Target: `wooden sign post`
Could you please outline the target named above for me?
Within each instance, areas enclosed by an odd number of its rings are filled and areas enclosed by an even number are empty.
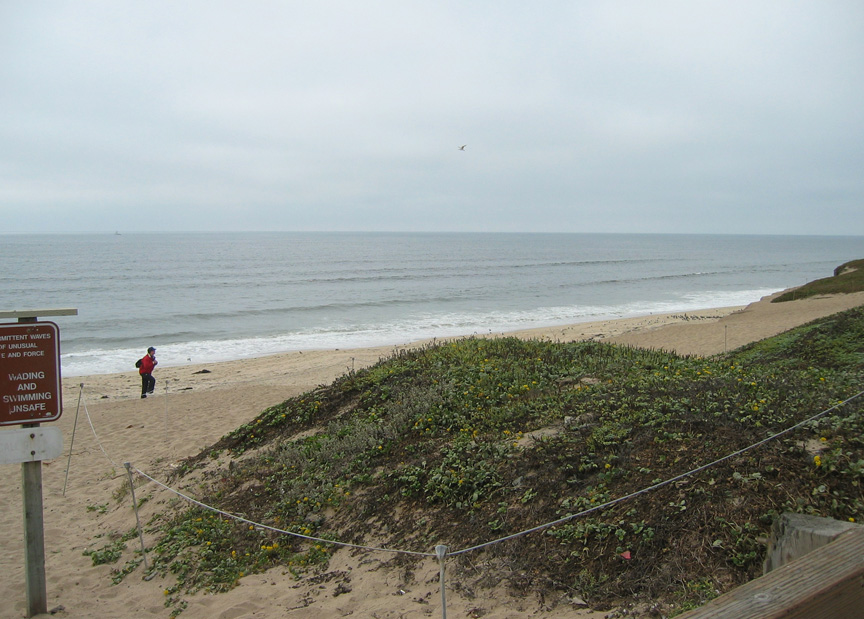
[[[18,318],[18,324],[0,324],[0,425],[21,424],[23,429],[34,429],[30,432],[11,434],[6,439],[16,442],[27,442],[22,455],[22,487],[24,519],[25,565],[28,613],[29,617],[47,612],[41,461],[60,454],[55,447],[56,437],[46,443],[36,438],[45,434],[35,430],[41,421],[54,421],[62,414],[59,344],[59,328],[53,323],[37,322],[37,316],[77,315],[77,309],[55,309],[0,312],[0,318]],[[62,436],[59,445],[62,451]]]

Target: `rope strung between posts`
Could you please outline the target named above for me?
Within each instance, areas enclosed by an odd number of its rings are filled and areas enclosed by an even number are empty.
[[[467,553],[543,530],[596,511],[605,509],[697,474],[779,438],[824,416],[864,394],[863,390],[853,396],[764,439],[715,460],[711,462],[629,494],[565,517],[503,537],[456,551],[443,551],[446,555],[453,556]],[[396,549],[364,546],[309,536],[281,529],[253,521],[224,511],[201,502],[159,481],[136,467],[132,467],[138,474],[195,505],[260,529],[313,541],[366,550],[406,554],[427,557],[441,557],[437,548],[435,553],[429,553]]]
[[[108,460],[115,468],[119,468],[116,462],[112,459],[103,446],[101,441],[95,428],[87,406],[86,399],[82,399],[86,418],[99,448]],[[81,383],[81,390],[85,384]]]
[[[300,538],[310,541],[319,542],[357,549],[403,554],[427,557],[433,557],[437,554],[378,547],[373,547],[315,537],[285,530],[248,519],[222,510],[206,504],[191,497],[153,478],[136,467],[131,466],[138,474],[189,502],[207,510],[249,525],[259,529]]]
[[[599,510],[608,508],[620,503],[671,484],[704,471],[732,458],[743,454],[776,439],[820,418],[864,394],[864,389],[851,397],[786,429],[769,436],[764,439],[699,467],[626,495],[551,522],[481,544],[449,553],[453,556],[466,553],[552,527],[576,518]]]
[[[199,501],[163,483],[136,467],[127,462],[124,466],[129,474],[129,482],[132,487],[132,478],[129,472],[132,468],[136,473],[189,502],[203,508],[226,517],[251,525],[260,530],[267,530],[277,533],[302,538],[309,541],[324,543],[363,550],[396,553],[426,557],[436,557],[435,553],[421,552],[361,545],[310,536],[277,528],[250,520],[234,514],[229,513]],[[91,429],[98,446],[107,459],[113,466],[117,467],[116,463],[109,455],[102,444],[88,411],[86,401],[82,398],[86,415]],[[81,382],[81,389],[83,393],[84,384]]]
[[[142,477],[189,502],[202,508],[256,528],[311,541],[367,551],[396,553],[421,557],[436,557],[440,565],[440,581],[442,601],[442,618],[446,619],[445,562],[447,556],[455,556],[468,553],[543,530],[596,511],[605,509],[697,474],[779,438],[817,420],[864,395],[863,390],[850,397],[781,431],[773,434],[757,442],[715,460],[711,462],[629,494],[571,515],[506,536],[477,545],[451,552],[447,545],[438,545],[433,553],[360,545],[310,536],[273,527],[221,510],[197,500],[163,483],[129,463],[125,463],[130,486],[134,485],[131,474],[132,469]],[[84,400],[84,409],[94,435],[103,453],[112,464],[116,465],[104,449],[96,432]],[[141,542],[144,551],[142,537]]]
[[[711,462],[634,492],[565,517],[477,545],[445,553],[450,556],[456,556],[514,539],[558,525],[581,516],[611,507],[620,503],[677,482],[697,474],[779,438],[813,422],[863,395],[863,390],[850,397],[785,429],[771,435],[759,441],[715,460]],[[427,557],[437,557],[438,553],[430,553],[360,545],[314,537],[284,530],[247,519],[224,511],[201,502],[159,481],[136,467],[132,467],[138,474],[191,503],[203,508],[261,529],[318,542],[374,551],[397,553]],[[112,464],[116,465],[104,449],[92,423],[84,400],[85,413],[101,450]]]

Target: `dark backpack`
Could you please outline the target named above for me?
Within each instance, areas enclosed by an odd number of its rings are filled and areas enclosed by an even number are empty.
[[[141,366],[142,361],[143,360],[139,359],[135,362],[135,366],[136,368],[140,368]]]

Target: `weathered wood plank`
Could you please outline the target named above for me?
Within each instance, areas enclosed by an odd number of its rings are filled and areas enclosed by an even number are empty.
[[[834,541],[762,576],[710,602],[703,607],[678,616],[682,619],[860,619],[864,616],[864,527],[857,527],[837,536]]]

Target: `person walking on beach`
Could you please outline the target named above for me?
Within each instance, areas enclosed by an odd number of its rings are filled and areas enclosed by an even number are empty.
[[[153,370],[158,363],[155,356],[156,349],[153,347],[149,347],[145,356],[140,360],[139,371],[142,381],[142,385],[141,398],[146,398],[148,393],[153,394],[155,386],[155,380],[152,374]]]

